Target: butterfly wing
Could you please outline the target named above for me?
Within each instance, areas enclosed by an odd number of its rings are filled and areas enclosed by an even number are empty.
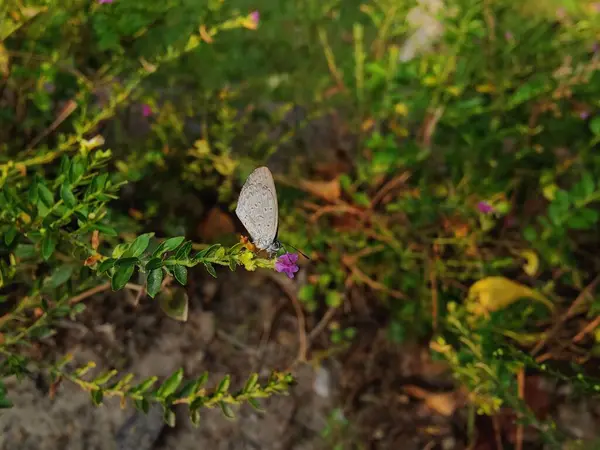
[[[260,249],[267,249],[276,239],[278,228],[278,207],[276,190],[271,172],[267,167],[259,167],[252,172],[249,176],[241,191],[236,209],[236,214],[248,232],[254,244]]]

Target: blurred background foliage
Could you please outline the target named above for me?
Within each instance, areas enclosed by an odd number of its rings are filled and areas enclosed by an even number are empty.
[[[598,393],[597,364],[600,353],[597,284],[600,183],[599,63],[600,6],[592,1],[381,0],[363,1],[169,1],[5,0],[0,7],[0,165],[3,187],[26,185],[32,177],[53,174],[62,154],[73,155],[87,146],[112,149],[108,170],[114,184],[126,182],[108,208],[105,222],[120,233],[113,244],[149,231],[165,237],[183,235],[198,244],[235,244],[241,231],[232,213],[241,184],[257,165],[269,165],[277,179],[280,208],[280,239],[310,254],[298,278],[298,298],[311,322],[328,326],[324,354],[353,350],[368,322],[375,323],[395,346],[414,341],[430,347],[434,357],[445,361],[467,396],[469,414],[493,415],[508,407],[552,445],[566,438],[550,419],[541,420],[524,400],[522,386],[526,375],[539,372],[556,381],[572,383],[588,396]],[[22,292],[11,288],[9,262],[3,263],[5,299]],[[0,222],[5,237],[1,256],[8,261],[16,248],[6,238],[8,224]]]

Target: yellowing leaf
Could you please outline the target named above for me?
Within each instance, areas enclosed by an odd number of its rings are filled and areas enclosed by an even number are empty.
[[[402,103],[399,103],[395,105],[394,110],[397,115],[402,116],[407,116],[408,114],[408,108],[406,104]]]
[[[484,84],[476,86],[476,91],[480,93],[491,93],[496,91],[496,90],[495,86],[489,83],[488,84]]]
[[[8,77],[10,70],[10,58],[8,53],[4,45],[0,41],[0,76],[4,77]]]
[[[500,276],[492,276],[480,280],[473,284],[469,290],[466,307],[468,311],[478,316],[487,315],[491,312],[497,311],[506,308],[518,300],[524,298],[529,298],[541,302],[551,310],[555,307],[546,297],[534,290],[521,284]]]
[[[521,252],[521,256],[526,259],[526,263],[524,264],[523,269],[526,274],[533,277],[537,272],[539,268],[539,259],[536,253],[530,250],[526,250]]]
[[[213,163],[215,168],[221,175],[226,176],[230,176],[234,171],[237,165],[237,163],[227,155],[222,155],[214,158]]]
[[[558,189],[558,186],[553,183],[548,185],[544,186],[542,192],[543,192],[543,196],[549,201],[553,201],[555,197],[555,194]]]

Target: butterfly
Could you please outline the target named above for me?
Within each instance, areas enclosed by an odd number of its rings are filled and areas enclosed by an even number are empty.
[[[266,251],[271,257],[279,251],[283,246],[278,239],[278,205],[276,189],[271,171],[267,167],[263,166],[255,169],[248,177],[241,190],[236,209],[236,214],[250,235],[253,244],[260,250]],[[306,255],[290,245],[290,246],[309,259]]]
[[[270,256],[277,253],[283,246],[277,238],[278,232],[278,205],[276,189],[271,171],[265,166],[255,169],[248,177],[241,190],[236,209],[236,214],[250,235],[252,242],[258,249],[267,251]]]

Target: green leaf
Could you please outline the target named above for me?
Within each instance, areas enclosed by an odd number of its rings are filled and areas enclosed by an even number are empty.
[[[215,270],[212,264],[210,263],[204,263],[204,265],[208,273],[215,278],[217,278],[217,275]]]
[[[97,230],[101,233],[105,234],[108,236],[113,236],[113,237],[118,235],[117,231],[113,228],[109,226],[103,224],[97,223],[95,223],[92,228]]]
[[[44,236],[42,240],[41,247],[41,252],[43,259],[47,261],[55,250],[57,244],[57,240],[55,235],[51,232],[47,232]]]
[[[225,393],[228,391],[230,384],[230,376],[226,375],[221,381],[218,386],[216,390],[216,393]]]
[[[53,289],[57,288],[67,282],[71,277],[74,271],[75,267],[72,265],[61,265],[54,270],[49,278],[44,281],[44,286]]]
[[[153,258],[148,261],[148,262],[145,267],[145,269],[149,271],[154,269],[161,268],[163,265],[163,260],[160,258]]]
[[[177,399],[181,399],[189,397],[194,394],[197,390],[196,386],[196,382],[195,380],[191,380],[187,382],[186,382],[184,386],[182,388],[177,394]]]
[[[30,204],[35,205],[36,205],[39,199],[39,194],[38,187],[37,183],[34,182],[30,187],[28,191],[28,200]]]
[[[163,419],[164,421],[168,426],[172,428],[175,426],[176,420],[176,416],[174,412],[168,408],[165,408],[163,414]]]
[[[147,233],[139,236],[133,241],[126,252],[122,255],[125,257],[137,257],[141,256],[148,246],[150,241],[150,238],[154,236],[154,233]]]
[[[214,244],[202,250],[196,254],[193,258],[194,261],[198,261],[203,258],[205,258],[211,256],[214,251],[215,251],[222,246],[219,244]]]
[[[190,396],[195,394],[200,389],[202,385],[206,383],[208,379],[208,372],[205,371],[202,375],[195,380],[190,380],[192,381],[187,382],[177,395],[177,398],[186,398]]]
[[[596,188],[594,180],[592,176],[589,172],[585,172],[582,177],[581,182],[583,193],[585,197],[587,197],[592,196],[595,191]]]
[[[600,136],[600,116],[596,116],[590,121],[589,125],[590,129],[594,135],[598,136],[599,134]]]
[[[0,397],[0,409],[6,409],[11,408],[13,407],[13,403],[7,398],[6,397],[2,397],[1,399]]]
[[[123,257],[125,258],[118,259],[115,263],[115,267],[119,268],[122,267],[128,266],[132,266],[139,262],[139,259],[136,257]]]
[[[225,417],[229,419],[235,419],[235,415],[233,411],[229,405],[222,401],[221,402],[220,400],[219,405]]]
[[[63,155],[60,162],[59,169],[59,173],[67,177],[71,162],[69,157],[67,155]]]
[[[245,385],[244,390],[245,393],[250,392],[254,389],[258,382],[259,377],[257,373],[253,373],[248,379]]]
[[[254,409],[260,412],[264,412],[264,410],[260,405],[257,400],[253,398],[249,398],[247,401]]]
[[[145,380],[134,387],[129,391],[132,393],[139,394],[147,392],[156,382],[158,377],[154,376]]]
[[[111,280],[111,287],[113,291],[117,291],[123,288],[127,283],[130,279],[133,274],[135,269],[135,265],[124,265],[126,266],[116,267],[115,265],[115,272]]]
[[[115,264],[117,260],[113,258],[108,258],[101,262],[98,267],[97,270],[98,273],[103,273],[112,268]]]
[[[159,292],[164,276],[162,268],[152,269],[148,274],[147,279],[147,285],[146,290],[148,294],[152,299]]]
[[[91,394],[92,402],[97,406],[101,405],[103,401],[103,391],[100,389],[95,390],[91,391]]]
[[[167,239],[159,244],[159,245],[153,253],[152,256],[155,257],[161,256],[164,252],[172,251],[180,245],[184,241],[185,237],[180,235],[179,237],[175,237]]]
[[[200,421],[201,417],[199,409],[193,409],[195,410],[190,410],[190,419],[192,423],[193,427],[197,428],[200,424]]]
[[[39,183],[38,186],[38,191],[40,198],[41,201],[49,208],[53,206],[54,204],[54,197],[52,193],[43,183]]]
[[[95,378],[92,382],[93,384],[98,385],[106,384],[110,379],[117,375],[118,371],[116,370],[112,370],[110,371],[105,373]]]
[[[188,272],[186,267],[181,265],[177,265],[173,267],[173,272],[176,279],[181,285],[186,285]]]
[[[182,368],[175,372],[168,378],[164,382],[158,390],[156,396],[161,399],[165,399],[169,396],[173,394],[177,389],[183,380],[184,373]]]
[[[149,401],[145,398],[141,399],[137,399],[134,401],[134,405],[137,410],[144,413],[144,414],[148,414],[150,407]]]
[[[7,246],[10,246],[13,242],[16,236],[17,236],[18,229],[14,226],[10,226],[6,232],[4,234],[4,241]]]
[[[117,259],[124,255],[127,250],[128,250],[129,246],[129,244],[125,243],[121,243],[114,247],[112,254],[112,257]]]
[[[74,195],[69,185],[65,183],[64,182],[61,186],[60,191],[60,196],[63,201],[68,207],[72,208],[77,204],[77,200]]]
[[[188,241],[182,245],[176,252],[175,255],[175,259],[178,260],[182,260],[187,258],[192,248],[192,241]]]
[[[74,159],[71,164],[68,177],[71,184],[78,184],[79,180],[85,171],[85,166],[83,162],[79,159]]]

